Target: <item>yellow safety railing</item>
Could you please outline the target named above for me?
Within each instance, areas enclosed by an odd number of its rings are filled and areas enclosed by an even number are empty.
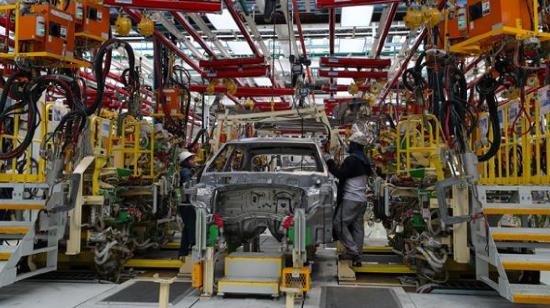
[[[45,182],[45,163],[39,154],[41,143],[48,129],[48,121],[51,116],[51,110],[52,104],[41,104],[42,113],[41,117],[43,118],[40,129],[37,129],[31,143],[22,155],[17,158],[4,161],[0,161],[0,182],[7,183],[41,183]],[[24,138],[26,131],[26,121],[21,119],[22,115],[14,113],[12,129],[13,133],[6,133],[6,126],[0,133],[0,144],[4,145],[8,142],[13,143],[13,147],[17,147]],[[22,170],[20,173],[18,170]]]
[[[113,139],[112,151],[114,158],[115,167],[129,169],[133,177],[139,177],[143,179],[152,179],[155,177],[154,170],[154,128],[152,123],[142,120],[137,120],[130,116],[126,116],[122,122],[121,135]]]
[[[397,174],[415,175],[415,172],[424,171],[428,171],[435,172],[439,180],[444,178],[440,155],[442,146],[440,135],[441,128],[439,122],[435,116],[431,115],[411,115],[402,117],[397,126]]]
[[[99,181],[101,170],[107,166],[112,155],[112,147],[115,128],[114,121],[106,118],[95,116],[90,117],[90,135],[91,143],[95,157],[95,162],[92,179],[92,195],[100,195],[100,185]]]
[[[486,162],[480,163],[480,184],[491,185],[533,185],[550,184],[550,88],[548,86],[527,95],[523,107],[519,99],[513,100],[499,107],[499,112],[501,135],[501,143],[497,154]],[[488,115],[481,115],[478,127],[478,136],[482,137],[489,129],[489,136],[493,134],[491,129],[487,127]],[[487,151],[490,145],[485,142],[483,146],[478,148],[478,153]]]

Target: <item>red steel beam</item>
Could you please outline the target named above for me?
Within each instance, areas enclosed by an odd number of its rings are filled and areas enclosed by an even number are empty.
[[[238,78],[259,77],[266,76],[269,70],[269,66],[265,66],[263,67],[244,68],[236,69],[221,69],[209,71],[204,71],[201,73],[201,77],[210,79],[213,78]]]
[[[346,92],[349,90],[349,86],[345,85],[323,85],[320,89],[324,92],[332,93],[339,92]],[[359,91],[369,91],[370,89],[370,85],[364,85],[359,87]]]
[[[258,57],[250,58],[240,58],[226,59],[204,60],[199,60],[199,66],[205,68],[215,68],[232,67],[250,65],[257,65],[265,63],[265,58],[262,56]]]
[[[317,0],[317,8],[336,8],[350,6],[358,6],[365,5],[382,4],[395,3],[404,2],[401,0]]]
[[[170,40],[162,33],[155,29],[153,36],[160,40],[161,43],[168,48],[173,52],[196,71],[202,74],[202,71],[196,62],[190,58],[184,53]],[[141,19],[141,14],[125,7],[124,10],[129,16],[132,19],[136,22],[139,22]]]
[[[334,56],[335,46],[335,30],[336,14],[335,9],[329,9],[329,54],[331,57]],[[335,79],[331,78],[329,80],[330,84],[334,84],[334,80]]]
[[[388,81],[381,94],[379,104],[383,103],[389,93],[389,91],[393,88],[408,66],[408,64],[419,47],[429,31],[425,27],[417,38],[413,46],[409,51],[409,52],[401,66],[398,70],[394,76],[391,81]],[[438,9],[440,10],[446,5],[446,0],[439,0],[438,5]]]
[[[342,78],[363,78],[382,79],[386,79],[388,76],[388,72],[384,71],[337,71],[323,70],[319,70],[319,77]]]
[[[355,98],[353,97],[339,97],[335,98],[329,98],[324,100],[325,103],[341,103],[350,102]]]
[[[276,97],[281,96],[294,95],[294,88],[279,88],[257,87],[238,87],[236,92],[233,96],[240,97]],[[190,85],[190,91],[193,92],[205,93],[207,90],[207,85],[194,85]],[[214,88],[216,93],[224,93],[228,90],[223,86],[218,86]]]
[[[214,51],[210,48],[202,38],[195,30],[191,24],[182,16],[180,12],[171,12],[172,15],[176,21],[178,23],[185,29],[187,33],[191,35],[193,38],[202,48],[208,55],[214,59],[216,59],[216,55]]]
[[[261,57],[261,54],[259,50],[252,39],[239,15],[239,14],[233,5],[232,0],[224,0],[224,1],[229,12],[233,18],[242,35],[243,35],[245,39],[248,43],[253,53],[256,57]]]
[[[373,68],[383,68],[391,66],[391,59],[380,59],[358,58],[352,58],[330,57],[320,57],[320,65],[326,67],[348,67]]]
[[[392,24],[393,20],[395,17],[399,5],[398,1],[390,4],[390,10],[383,29],[377,42],[375,52],[373,56],[374,58],[378,58],[380,55],[382,51],[385,44],[386,39]]]
[[[164,11],[181,11],[197,13],[218,12],[222,11],[222,6],[221,1],[198,1],[182,0],[178,1],[170,0],[104,0],[102,4],[109,6],[140,9],[148,9]]]
[[[295,20],[295,24],[296,22],[299,37],[301,44],[303,57],[307,60],[307,54],[305,42],[302,27],[300,16],[298,9],[298,5],[297,0],[292,0],[293,5],[293,9]],[[306,72],[309,84],[310,83],[312,82],[312,77],[311,70],[309,66],[306,67]]]

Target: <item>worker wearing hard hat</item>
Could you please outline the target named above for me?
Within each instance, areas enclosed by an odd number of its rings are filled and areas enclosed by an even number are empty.
[[[178,210],[183,222],[183,226],[181,236],[180,249],[178,255],[181,257],[187,256],[191,251],[192,246],[195,244],[195,223],[196,215],[194,207],[190,203],[186,195],[184,193],[182,204]],[[183,188],[191,180],[195,172],[197,166],[195,160],[195,154],[185,150],[178,155],[180,170],[180,183]]]
[[[338,187],[337,204],[334,216],[333,225],[335,238],[343,244],[347,251],[347,258],[352,258],[354,265],[359,265],[361,261],[361,256],[364,238],[364,222],[363,217],[365,213],[367,205],[367,187],[368,179],[373,173],[370,163],[364,152],[364,147],[368,144],[368,140],[364,134],[360,132],[354,132],[351,136],[348,150],[349,155],[339,167],[333,159],[329,159],[327,163],[329,170],[339,181]]]

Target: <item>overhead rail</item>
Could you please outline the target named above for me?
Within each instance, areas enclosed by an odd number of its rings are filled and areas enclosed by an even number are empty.
[[[168,0],[103,0],[104,5],[118,7],[164,11],[181,11],[199,13],[204,13],[221,12],[222,8],[221,1],[196,1],[182,0],[178,1]]]

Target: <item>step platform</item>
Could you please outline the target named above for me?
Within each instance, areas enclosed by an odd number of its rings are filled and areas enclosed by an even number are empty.
[[[279,290],[283,265],[283,259],[281,254],[267,253],[239,252],[235,252],[225,257],[224,266],[225,277],[218,281],[218,295],[233,294],[242,294],[269,295],[275,297],[279,296]]]

